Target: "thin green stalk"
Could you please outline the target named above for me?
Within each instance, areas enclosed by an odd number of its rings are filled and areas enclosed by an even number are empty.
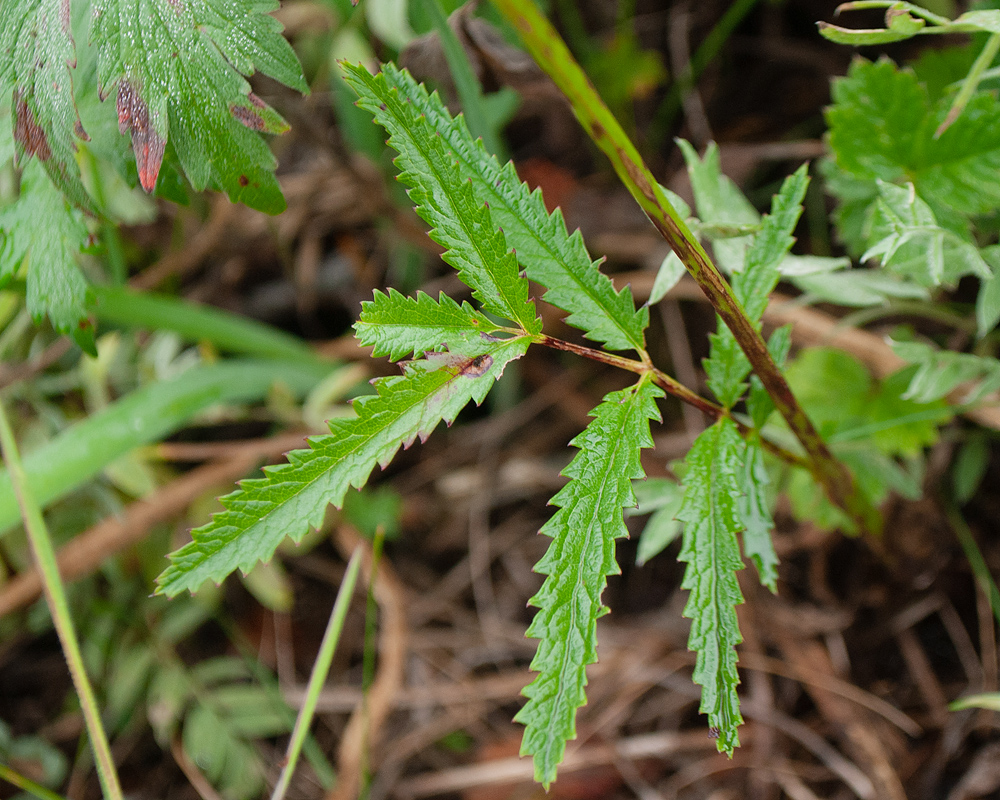
[[[359,800],[365,800],[369,797],[371,784],[370,755],[369,694],[376,677],[377,630],[378,624],[378,607],[375,591],[377,573],[384,546],[384,529],[379,525],[374,536],[366,602],[365,625],[365,641],[363,659],[362,698],[362,712],[364,724],[360,771],[361,777],[361,787],[359,793]]]
[[[435,30],[439,35],[446,60],[461,101],[465,118],[471,133],[475,136],[481,138],[488,152],[497,156],[502,163],[505,159],[502,145],[484,110],[481,88],[464,48],[450,25],[446,14],[439,0],[420,0],[424,10],[430,17]]]
[[[0,763],[0,780],[3,780],[32,795],[42,800],[65,800],[65,798],[50,790],[23,776],[6,766]]]
[[[27,485],[27,479],[13,433],[2,402],[0,402],[0,446],[11,478],[34,557],[42,577],[45,596],[81,705],[99,776],[106,800],[123,800],[123,795],[93,690],[87,676],[62,581],[58,570],[54,548],[39,507]]]
[[[993,62],[1000,50],[1000,34],[995,33],[990,36],[970,70],[952,104],[945,118],[934,134],[934,138],[938,138],[955,122],[971,99],[983,78],[986,70]]]
[[[271,800],[283,800],[300,754],[315,712],[321,690],[326,681],[343,628],[347,611],[354,593],[361,562],[361,546],[355,548],[348,565],[344,578],[338,591],[328,624],[309,681],[305,698],[291,735],[282,772],[271,796]]]
[[[784,377],[772,358],[763,339],[744,312],[728,284],[711,261],[706,252],[674,209],[639,154],[550,23],[530,0],[493,0],[494,4],[516,28],[530,53],[566,96],[584,128],[611,161],[617,173],[649,218],[675,251],[736,339],[775,405],[808,455],[813,476],[823,487],[833,503],[841,508],[863,529],[877,529],[877,515],[856,489],[851,473],[833,455],[793,395]]]
[[[995,618],[1000,622],[1000,592],[978,545],[970,529],[958,509],[948,503],[947,514],[949,521],[964,552],[976,579],[989,602]]]

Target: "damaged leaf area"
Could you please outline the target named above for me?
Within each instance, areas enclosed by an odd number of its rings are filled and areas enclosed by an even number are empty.
[[[87,140],[74,103],[71,69],[76,63],[75,47],[71,32],[69,0],[21,0],[0,4],[0,99],[11,104],[13,133],[18,160],[22,164],[32,156],[41,162],[54,183],[64,192],[70,201],[82,208],[93,211],[92,203],[83,185],[75,158],[75,137]]]
[[[25,167],[21,182],[21,193],[17,201],[0,211],[0,286],[27,267],[27,308],[37,323],[47,316],[53,327],[61,333],[71,335],[84,350],[96,355],[93,326],[87,316],[88,285],[76,261],[87,240],[88,233],[80,212],[71,208],[37,162],[30,162]]]
[[[375,380],[376,393],[355,400],[356,418],[330,420],[330,434],[309,438],[309,448],[288,453],[288,463],[264,469],[265,477],[243,481],[240,489],[220,499],[226,510],[214,516],[210,523],[192,532],[192,542],[171,555],[171,565],[158,579],[158,593],[173,596],[185,590],[194,592],[207,580],[219,582],[237,568],[245,573],[259,561],[269,560],[280,542],[288,536],[298,542],[309,529],[321,525],[328,503],[340,507],[349,487],[363,487],[375,465],[386,466],[398,451],[426,438],[442,420],[449,424],[470,401],[480,404],[508,363],[523,356],[531,342],[528,336],[502,340],[482,336],[476,346],[460,347],[405,364],[403,375]]]
[[[226,191],[231,200],[273,214],[286,206],[274,174],[275,160],[259,133],[279,134],[289,128],[277,112],[251,92],[245,77],[259,71],[299,91],[308,91],[296,55],[281,34],[281,24],[268,14],[279,7],[274,0],[96,0],[91,38],[99,50],[98,75],[103,98],[115,93],[120,132],[130,134],[141,184],[148,193],[154,190],[168,143],[173,147],[189,181],[197,191],[210,186]]]

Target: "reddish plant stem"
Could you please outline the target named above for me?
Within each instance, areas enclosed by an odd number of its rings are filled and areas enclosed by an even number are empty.
[[[860,529],[877,529],[877,515],[859,492],[847,467],[835,458],[793,395],[783,375],[771,357],[764,341],[703,248],[673,208],[641,157],[553,27],[531,0],[493,0],[494,5],[518,30],[529,52],[569,100],[580,122],[611,162],[620,178],[658,230],[678,255],[736,339],[775,405],[808,455],[811,474],[824,488],[833,503],[845,511]]]
[[[551,337],[544,334],[539,334],[532,338],[535,343],[566,352],[570,352],[585,358],[632,372],[641,375],[650,373],[654,383],[671,395],[691,405],[715,420],[731,414],[721,406],[697,394],[662,371],[644,362],[626,358],[595,349]],[[810,463],[805,459],[766,439],[761,436],[762,446],[788,464],[810,470]],[[746,438],[756,431],[739,420],[733,420],[742,436]]]

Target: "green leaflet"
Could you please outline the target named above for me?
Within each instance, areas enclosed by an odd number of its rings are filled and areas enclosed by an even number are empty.
[[[493,221],[490,208],[475,197],[471,185],[454,166],[455,159],[443,139],[401,94],[388,88],[382,76],[372,76],[363,67],[345,64],[347,81],[360,97],[359,105],[373,113],[377,122],[390,133],[389,144],[400,153],[397,163],[401,169],[400,180],[412,187],[409,193],[419,215],[432,226],[430,237],[448,249],[442,258],[456,268],[461,279],[474,290],[473,294],[486,310],[515,322],[530,334],[540,332],[541,323],[529,298],[527,281],[519,274],[516,258],[510,250],[503,233]]]
[[[501,227],[528,277],[546,287],[545,301],[570,313],[565,322],[585,331],[587,338],[604,343],[612,350],[644,349],[644,332],[648,324],[648,308],[636,309],[630,291],[626,288],[616,292],[610,279],[599,271],[598,264],[590,259],[579,231],[568,234],[559,208],[549,215],[539,191],[531,192],[517,176],[513,163],[501,166],[469,132],[462,117],[452,118],[436,94],[430,94],[405,71],[387,63],[378,79],[380,92],[396,90],[408,101],[450,148],[452,160],[464,180],[469,182],[479,202],[488,204],[494,221]]]
[[[833,104],[826,112],[830,144],[839,168],[856,178],[873,182],[877,178],[887,181],[911,180],[918,194],[938,213],[941,209],[964,215],[985,214],[1000,206],[1000,184],[992,178],[1000,169],[1000,102],[989,92],[977,92],[956,120],[937,138],[935,132],[949,111],[951,97],[942,97],[932,101],[926,89],[911,70],[900,70],[885,58],[874,63],[859,59],[852,64],[847,77],[833,81]]]
[[[308,90],[295,55],[280,33],[281,25],[267,14],[279,7],[274,0],[95,0],[92,41],[99,51],[98,68],[102,98],[116,90],[116,102],[121,132],[130,131],[141,183],[147,191],[153,191],[169,138],[191,184],[198,190],[215,183],[227,192],[230,199],[269,213],[278,213],[286,207],[274,174],[275,159],[257,132],[280,133],[288,128],[283,119],[253,93],[244,77],[258,70],[300,91]]]
[[[631,480],[645,476],[640,463],[640,449],[653,446],[648,421],[660,418],[654,401],[664,393],[646,377],[633,387],[607,395],[593,413],[594,419],[571,444],[581,449],[563,473],[571,480],[550,502],[560,508],[540,532],[554,538],[546,554],[534,570],[548,577],[530,603],[539,609],[526,634],[541,641],[530,668],[540,674],[522,693],[530,699],[514,718],[526,726],[520,754],[534,756],[535,778],[547,788],[554,779],[568,740],[575,738],[575,711],[585,703],[586,665],[596,661],[596,619],[608,610],[600,603],[607,575],[619,573],[613,540],[627,536],[622,508],[636,505]]]
[[[11,120],[19,158],[34,156],[41,162],[52,179],[74,204],[92,211],[93,205],[83,185],[75,158],[74,134],[86,138],[74,102],[70,67],[75,66],[76,60],[68,2],[64,0],[20,0],[0,3],[0,95],[6,100],[13,96]]]
[[[498,326],[465,302],[461,306],[442,292],[437,302],[423,292],[418,292],[416,299],[408,298],[390,287],[388,295],[375,291],[373,300],[363,302],[359,322],[354,325],[359,340],[364,345],[374,347],[373,357],[388,356],[394,362],[412,353],[418,357],[429,351],[439,350],[445,344],[451,350],[457,345],[468,345],[498,330]]]
[[[83,349],[96,355],[92,325],[87,318],[88,285],[77,263],[77,258],[87,241],[88,233],[80,212],[70,208],[63,196],[53,185],[40,166],[33,162],[26,165],[22,175],[21,192],[16,202],[0,211],[0,284],[6,283],[16,274],[24,263],[28,263],[26,300],[28,309],[37,324],[47,315],[54,328],[61,333],[71,335]]]
[[[794,242],[792,235],[802,210],[802,203],[808,183],[807,166],[803,165],[783,182],[780,192],[773,198],[771,213],[763,219],[761,229],[751,239],[740,268],[732,277],[733,291],[752,322],[759,323],[769,297],[780,277],[779,266]],[[744,381],[750,370],[750,365],[731,332],[719,320],[717,332],[711,335],[710,357],[704,363],[709,387],[725,407],[731,407],[743,394],[747,387]]]
[[[755,565],[761,583],[773,593],[777,593],[777,567],[779,559],[775,551],[771,535],[774,525],[768,502],[767,487],[771,482],[764,460],[762,443],[759,434],[754,434],[745,442],[741,468],[736,474],[740,487],[737,503],[738,513],[744,527],[743,538],[744,553]]]
[[[407,447],[419,437],[423,442],[441,420],[450,423],[469,401],[481,402],[508,362],[522,356],[530,343],[526,337],[503,340],[483,339],[474,347],[458,348],[446,353],[431,353],[423,360],[407,363],[404,374],[375,381],[376,395],[356,399],[357,418],[330,420],[330,434],[310,438],[310,448],[289,452],[288,463],[265,469],[266,477],[243,481],[240,489],[221,499],[226,510],[215,515],[210,523],[192,532],[193,541],[170,556],[172,563],[158,579],[158,593],[173,596],[184,590],[195,591],[205,580],[221,581],[237,567],[246,573],[257,561],[269,559],[280,542],[288,535],[298,541],[310,527],[319,527],[328,504],[340,505],[349,486],[362,487],[376,463],[384,467],[400,447]]]
[[[683,614],[692,621],[688,647],[698,654],[693,680],[703,687],[700,713],[706,713],[713,734],[718,733],[717,748],[730,754],[739,746],[738,727],[742,722],[736,688],[739,683],[736,647],[742,640],[734,607],[744,601],[734,572],[744,568],[736,535],[743,527],[737,502],[741,489],[739,473],[745,446],[731,418],[722,418],[700,435],[686,457],[687,471],[684,478],[684,502],[678,517],[684,524],[682,549],[678,559],[688,564],[681,587],[691,592]]]

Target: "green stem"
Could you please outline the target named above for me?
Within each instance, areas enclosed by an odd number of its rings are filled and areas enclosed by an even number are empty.
[[[0,445],[12,482],[35,560],[41,574],[47,603],[78,695],[106,800],[123,800],[123,795],[93,690],[87,675],[63,584],[58,570],[54,548],[39,507],[27,486],[27,479],[13,433],[2,402],[0,402]]]
[[[343,628],[349,605],[354,593],[361,562],[361,546],[354,549],[344,577],[338,591],[328,624],[309,681],[305,698],[291,735],[282,772],[271,796],[271,800],[283,800],[311,724],[322,688],[326,681]]]
[[[1000,50],[1000,34],[995,33],[990,36],[970,70],[951,106],[946,116],[934,134],[935,139],[939,137],[955,122],[971,99],[983,78],[986,70],[993,62]]]
[[[725,280],[711,261],[706,252],[671,205],[634,146],[602,100],[553,27],[530,0],[493,0],[494,4],[517,29],[530,53],[566,96],[584,128],[611,161],[617,173],[649,218],[675,251],[723,321],[730,329],[777,408],[808,455],[812,474],[823,487],[833,503],[841,508],[863,529],[877,529],[876,514],[857,491],[851,473],[833,455],[793,395],[784,377],[772,358],[762,337],[748,318]]]
[[[365,638],[362,671],[362,696],[363,738],[360,769],[361,781],[359,800],[369,800],[372,777],[370,762],[370,730],[369,701],[371,689],[376,679],[376,662],[378,626],[378,606],[376,596],[376,580],[385,540],[383,526],[378,526],[372,545],[372,553],[367,593],[365,617]]]
[[[961,545],[975,577],[988,600],[996,620],[1000,621],[1000,592],[980,549],[970,529],[958,509],[948,503],[946,511],[949,521]]]

